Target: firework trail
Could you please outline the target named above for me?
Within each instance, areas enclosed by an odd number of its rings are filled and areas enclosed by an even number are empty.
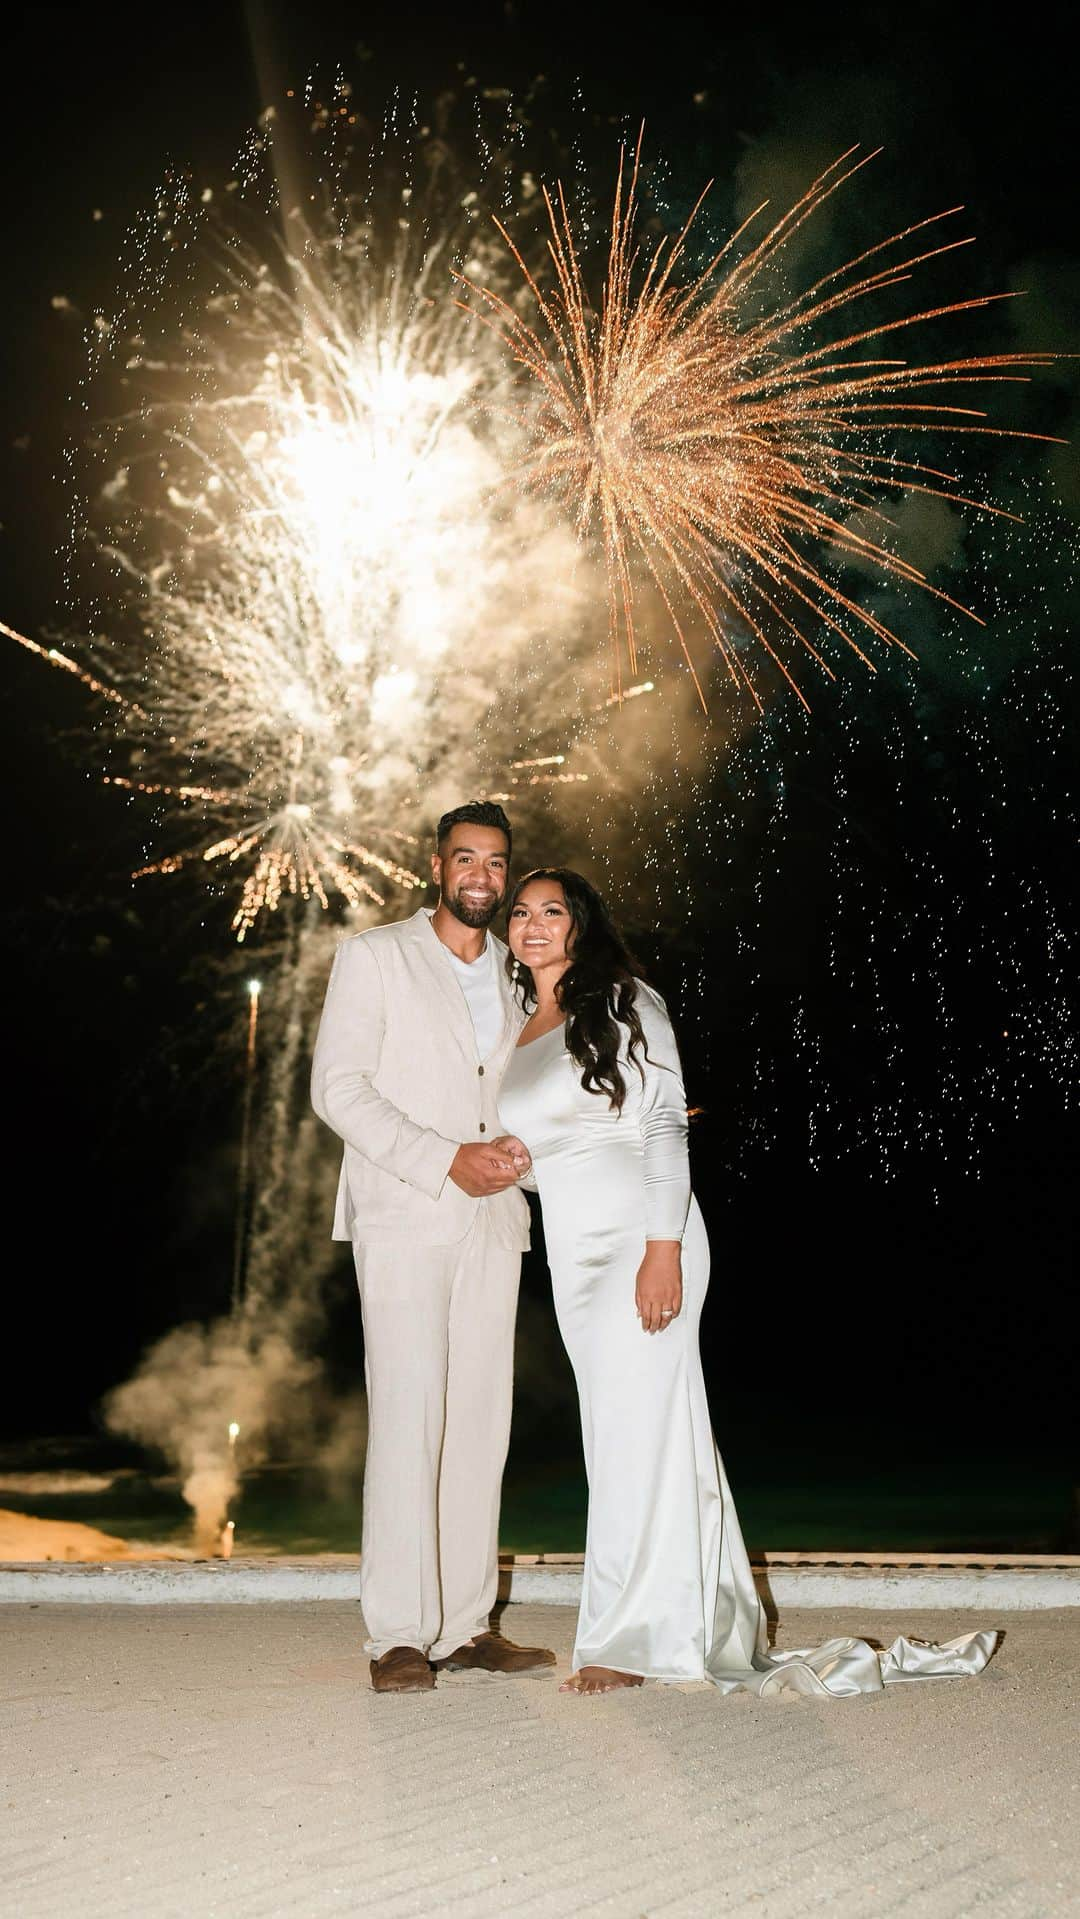
[[[337,1396],[329,1389],[316,1354],[322,1323],[322,1287],[337,1255],[325,1229],[332,1210],[337,1168],[305,1096],[313,1011],[320,1002],[337,935],[313,897],[292,922],[287,949],[274,977],[271,1051],[260,1087],[253,1159],[257,1161],[253,1213],[235,1280],[231,1312],[207,1324],[174,1327],[144,1353],[134,1374],[106,1396],[104,1415],[108,1428],[165,1452],[178,1468],[182,1495],[192,1511],[195,1547],[212,1555],[228,1545],[228,1515],[248,1474],[272,1453],[306,1461],[334,1459],[346,1434],[351,1441],[354,1473],[363,1454],[364,1406],[358,1395]]]
[[[1016,434],[983,424],[982,411],[950,401],[965,386],[1016,379],[1055,356],[1026,351],[920,363],[864,355],[869,344],[909,327],[989,306],[1007,294],[954,301],[873,325],[857,324],[848,310],[906,281],[916,268],[969,242],[927,237],[956,207],[895,232],[778,306],[769,304],[762,284],[792,236],[875,155],[842,154],[755,245],[736,251],[765,206],[758,207],[700,273],[687,275],[687,242],[704,193],[680,232],[643,259],[636,235],[641,136],[628,173],[621,156],[600,311],[590,305],[575,228],[561,184],[554,200],[545,188],[554,287],[546,291],[502,222],[495,222],[525,279],[536,317],[532,322],[496,289],[462,273],[463,307],[485,321],[527,376],[527,393],[515,416],[529,443],[522,472],[532,485],[569,503],[581,533],[598,525],[607,574],[615,682],[636,665],[635,560],[658,592],[704,706],[704,694],[687,635],[688,618],[698,617],[732,678],[762,706],[740,643],[747,633],[764,649],[805,706],[788,655],[803,649],[830,678],[836,676],[806,631],[824,628],[873,666],[859,641],[904,644],[873,612],[845,593],[814,556],[824,547],[957,605],[864,527],[886,528],[885,498],[928,494],[987,513],[1003,511],[962,493],[957,475],[896,451],[895,434]]]

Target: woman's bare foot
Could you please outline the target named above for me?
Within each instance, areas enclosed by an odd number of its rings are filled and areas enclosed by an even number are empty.
[[[595,1694],[628,1687],[640,1687],[643,1682],[643,1676],[588,1664],[577,1671],[559,1687],[559,1691],[583,1694]]]

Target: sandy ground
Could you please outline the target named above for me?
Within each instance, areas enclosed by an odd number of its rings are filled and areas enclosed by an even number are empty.
[[[184,1550],[134,1544],[81,1523],[67,1520],[43,1519],[0,1508],[0,1564],[24,1562],[104,1562],[169,1558],[191,1558],[191,1553]]]
[[[981,1678],[905,1687],[850,1702],[717,1696],[711,1689],[654,1687],[593,1701],[558,1696],[555,1677],[444,1676],[434,1694],[378,1699],[369,1690],[356,1607],[328,1601],[315,1605],[161,1607],[13,1606],[0,1609],[1,1909],[15,1918],[115,1919],[256,1919],[360,1912],[384,1919],[430,1914],[689,1919],[689,1915],[904,1915],[904,1919],[1032,1919],[1080,1912],[1080,1778],[1076,1750],[1080,1610],[1007,1616],[1003,1648]],[[939,1612],[898,1617],[811,1613],[782,1618],[776,1643],[791,1646],[862,1629],[887,1642],[898,1630],[945,1638],[967,1623]],[[573,1609],[512,1606],[502,1626],[515,1640],[553,1644],[565,1671],[572,1641]]]

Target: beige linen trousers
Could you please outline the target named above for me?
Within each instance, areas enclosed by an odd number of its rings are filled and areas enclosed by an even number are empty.
[[[433,1659],[444,1656],[487,1627],[496,1592],[499,1501],[510,1428],[514,1326],[521,1255],[529,1238],[528,1206],[518,1190],[473,1200],[446,1177],[459,1144],[498,1135],[497,1089],[523,1021],[505,975],[505,947],[494,938],[505,1014],[501,1040],[489,1059],[479,1060],[469,1008],[426,908],[409,919],[343,940],[335,955],[312,1063],[312,1100],[316,1111],[344,1143],[333,1234],[352,1241],[364,1322],[369,1431],[364,1481],[361,1601],[373,1657],[396,1645],[413,1645]]]

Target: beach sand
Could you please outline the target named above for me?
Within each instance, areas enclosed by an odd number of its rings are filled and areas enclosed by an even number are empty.
[[[435,1694],[377,1698],[370,1692],[356,1606],[329,1600],[317,1604],[102,1607],[51,1603],[0,1608],[5,1828],[0,1854],[5,1910],[25,1919],[75,1912],[83,1919],[257,1919],[359,1912],[381,1919],[427,1915],[681,1919],[732,1914],[922,1919],[1048,1919],[1080,1911],[1080,1781],[1076,1753],[1080,1610],[1006,1615],[1002,1648],[981,1678],[907,1686],[848,1702],[718,1696],[712,1689],[655,1687],[589,1701],[558,1695],[556,1677],[442,1676]],[[840,1631],[947,1637],[974,1622],[940,1612],[900,1616],[812,1612],[781,1617],[778,1645],[808,1644]],[[567,1671],[575,1613],[568,1607],[510,1606],[502,1620],[509,1637],[553,1645]]]
[[[0,1508],[0,1564],[31,1562],[100,1562],[191,1557],[186,1550],[129,1542],[79,1522],[39,1518]]]

